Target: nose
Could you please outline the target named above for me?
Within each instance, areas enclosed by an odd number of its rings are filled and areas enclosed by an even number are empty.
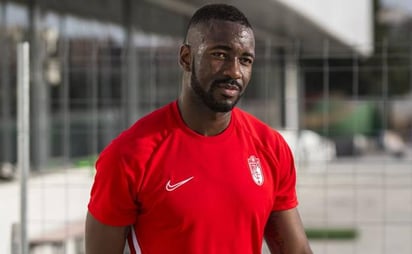
[[[238,79],[240,79],[242,76],[241,68],[239,60],[240,59],[234,58],[230,59],[228,59],[225,65],[224,74],[225,75],[235,80]]]

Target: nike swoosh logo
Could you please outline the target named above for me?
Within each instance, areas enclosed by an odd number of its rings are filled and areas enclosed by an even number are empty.
[[[166,190],[170,192],[171,191],[173,191],[178,188],[185,184],[194,178],[193,176],[191,177],[186,179],[182,181],[178,182],[174,184],[171,184],[170,179],[167,183],[166,186]]]

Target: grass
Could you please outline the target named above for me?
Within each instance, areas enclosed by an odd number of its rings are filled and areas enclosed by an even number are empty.
[[[76,167],[94,167],[95,162],[97,158],[97,156],[87,156],[89,157],[85,157],[78,160],[74,163]]]
[[[358,231],[356,229],[350,228],[309,228],[305,230],[306,233],[308,238],[314,240],[352,240],[356,239],[358,235]]]

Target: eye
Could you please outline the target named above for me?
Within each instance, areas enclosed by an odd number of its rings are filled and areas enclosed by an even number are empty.
[[[211,55],[216,58],[221,59],[225,59],[227,58],[227,54],[224,52],[212,52]]]
[[[249,57],[242,57],[240,58],[240,62],[242,65],[246,65],[248,66],[253,64],[253,59]]]

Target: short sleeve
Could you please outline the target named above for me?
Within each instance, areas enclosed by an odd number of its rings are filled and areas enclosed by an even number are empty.
[[[124,226],[132,224],[136,221],[137,208],[137,199],[135,183],[135,175],[133,171],[133,160],[124,150],[112,143],[100,155],[96,163],[96,173],[91,192],[90,200],[88,206],[89,212],[98,220],[102,223],[113,226]]]
[[[275,194],[275,200],[273,208],[273,212],[274,211],[286,210],[294,208],[298,205],[298,201],[296,191],[296,173],[294,161],[292,153],[289,147],[284,139],[279,135],[278,144],[278,152],[277,150],[278,158],[278,164],[279,166],[277,174],[278,178],[278,187]]]

